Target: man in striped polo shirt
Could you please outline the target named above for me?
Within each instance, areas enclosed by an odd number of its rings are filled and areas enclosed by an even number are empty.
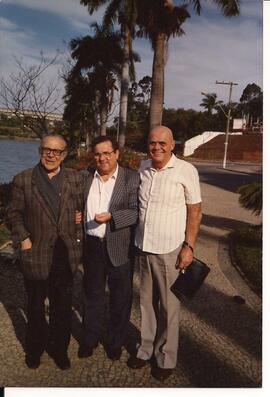
[[[139,259],[141,279],[140,288],[141,323],[141,343],[135,356],[131,356],[128,361],[128,366],[135,369],[145,367],[154,353],[155,362],[150,373],[157,379],[164,380],[170,376],[177,362],[180,305],[178,300],[169,289],[178,276],[179,269],[187,267],[192,261],[194,248],[201,220],[201,199],[198,173],[194,166],[185,161],[178,159],[172,152],[175,144],[171,130],[163,126],[158,126],[151,131],[148,138],[148,147],[151,158],[141,163],[140,174],[141,182],[139,192],[139,224],[136,232],[135,243],[139,250]]]

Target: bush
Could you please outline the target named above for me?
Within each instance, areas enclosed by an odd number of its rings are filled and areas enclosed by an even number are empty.
[[[6,208],[11,198],[11,189],[12,183],[3,183],[5,184],[0,184],[0,225],[4,220],[4,219],[6,212]]]
[[[10,233],[6,227],[2,225],[0,227],[0,248],[6,241],[10,240]]]
[[[138,152],[128,148],[124,148],[124,149],[120,151],[119,162],[120,166],[131,168],[129,169],[137,170],[139,167],[142,159],[146,158],[146,154],[144,153]],[[70,161],[67,166],[80,170],[89,168],[93,168],[95,165],[94,157],[92,152],[88,152],[83,156],[79,159],[75,161]]]
[[[232,233],[231,237],[233,260],[241,270],[241,271],[245,276],[247,280],[256,292],[261,293],[262,287],[262,225],[257,226],[251,226],[243,229]]]
[[[238,188],[237,193],[239,193],[240,194],[239,201],[242,207],[252,211],[255,215],[259,216],[262,210],[262,183],[260,182],[255,182],[255,183],[244,185]]]

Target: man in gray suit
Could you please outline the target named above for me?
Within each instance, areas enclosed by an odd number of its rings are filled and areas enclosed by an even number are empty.
[[[90,357],[93,353],[93,349],[103,340],[107,356],[112,360],[117,360],[121,357],[122,347],[125,342],[130,315],[132,298],[132,270],[133,228],[137,221],[138,213],[137,193],[139,182],[139,174],[131,170],[119,166],[117,162],[119,155],[117,143],[110,136],[100,136],[91,144],[97,170],[88,173],[85,185],[85,204],[84,220],[86,233],[84,255],[84,300],[83,323],[83,340],[78,351],[78,358]],[[107,280],[110,293],[109,318],[108,329],[105,342],[103,338],[103,326],[106,297],[105,290]]]

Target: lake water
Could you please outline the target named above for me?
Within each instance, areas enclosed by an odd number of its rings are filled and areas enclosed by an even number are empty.
[[[39,161],[38,146],[39,148],[39,141],[26,141],[6,140],[0,139],[0,183],[4,183],[12,181],[13,177],[19,172],[32,167]]]

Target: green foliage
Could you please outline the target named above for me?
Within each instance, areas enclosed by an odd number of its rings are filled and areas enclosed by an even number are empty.
[[[138,14],[137,23],[139,27],[138,36],[149,38],[152,44],[153,50],[155,50],[155,42],[159,34],[165,34],[168,40],[172,36],[180,36],[184,34],[184,32],[181,26],[190,15],[187,10],[187,5],[176,6],[170,5],[166,2],[158,0],[137,0],[137,4]]]
[[[235,232],[231,235],[232,249],[233,258],[237,265],[245,276],[248,281],[255,290],[256,292],[261,293],[262,285],[262,226],[260,225],[258,226],[252,226],[239,230]]]
[[[239,201],[241,205],[242,206],[247,209],[252,211],[255,215],[259,216],[262,210],[262,183],[260,182],[255,182],[251,184],[244,185],[238,188],[237,192],[240,194]]]
[[[9,231],[5,226],[1,225],[0,226],[0,248],[6,241],[10,240],[10,233]]]
[[[130,168],[136,170],[138,169],[142,160],[146,157],[145,153],[138,152],[128,148],[125,148],[120,150],[119,161],[118,161],[121,166]],[[95,164],[94,157],[92,152],[89,152],[84,154],[81,158],[76,161],[70,162],[69,165],[78,170],[80,170],[90,168],[94,168]]]
[[[4,184],[0,184],[0,225],[4,220],[4,219],[6,212],[6,208],[11,198],[11,183],[2,183]]]
[[[123,55],[123,51],[121,45],[121,35],[96,24],[91,24],[95,35],[76,38],[70,41],[71,56],[75,60],[75,64],[66,79],[66,90],[65,101],[66,105],[64,115],[65,120],[69,122],[71,130],[79,131],[79,135],[84,135],[88,132],[96,132],[103,127],[112,106],[114,93],[117,89],[116,81],[120,78]],[[98,117],[100,122],[98,126]]]
[[[164,109],[162,123],[173,131],[175,139],[185,141],[203,132],[211,129],[212,120],[215,118],[210,118],[206,113],[198,112],[192,109],[185,110],[185,109],[171,109]]]
[[[246,114],[248,114],[254,118],[252,119],[256,119],[258,118],[262,119],[263,113],[263,95],[262,91],[260,87],[254,83],[250,84],[248,84],[245,88],[240,99],[240,103],[239,108]]]
[[[22,122],[17,119],[17,118],[13,116],[9,117],[3,113],[0,113],[0,124],[1,126],[14,127],[21,127],[22,123]]]
[[[208,113],[208,115],[212,115],[213,111],[213,110],[217,110],[223,105],[223,101],[217,100],[217,94],[215,93],[202,93],[202,94],[204,97],[200,105],[206,109]]]

